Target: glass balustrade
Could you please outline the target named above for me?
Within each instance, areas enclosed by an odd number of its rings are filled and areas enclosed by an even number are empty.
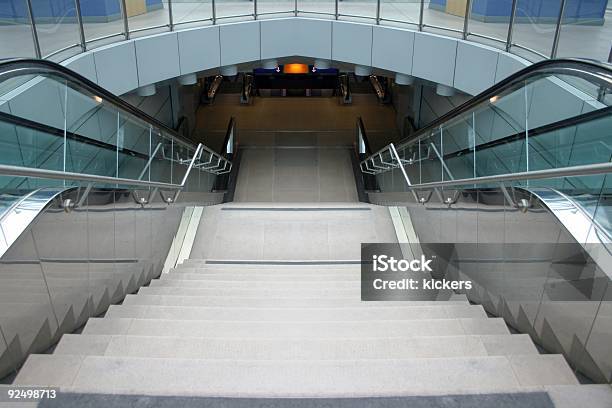
[[[110,0],[103,2],[76,0],[8,0],[0,3],[0,59],[37,56],[60,60],[93,47],[125,39],[127,29],[131,37],[209,24],[296,15],[310,17],[371,22],[442,34],[479,42],[506,50],[533,61],[558,57],[579,57],[606,61],[610,58],[612,31],[612,10],[606,7],[608,0],[309,0]]]
[[[398,163],[400,159],[409,182],[414,185],[526,172],[531,172],[610,162],[612,158],[612,105],[600,90],[609,88],[611,76],[604,66],[599,73],[586,74],[579,62],[565,67],[574,72],[542,73],[522,78],[502,86],[496,95],[480,97],[481,101],[466,107],[462,111],[426,128],[413,140],[396,147],[397,157],[389,147],[362,163],[362,168],[370,169],[376,176],[381,192],[408,191],[408,184]],[[588,175],[590,176],[512,182],[514,187],[552,189],[575,200],[590,217],[600,221],[602,226],[610,227],[608,204],[610,192],[606,175]],[[498,182],[489,185],[478,184],[478,188],[500,188]]]
[[[95,90],[52,71],[30,75],[26,66],[21,67],[24,75],[17,73],[20,69],[6,69],[4,73],[0,64],[1,94],[9,95],[8,101],[0,103],[0,164],[22,167],[153,182],[180,185],[193,160],[193,167],[186,182],[185,191],[211,191],[216,173],[229,166],[226,159],[206,149],[199,151],[194,143],[180,138],[171,130],[150,118],[146,118],[129,105],[119,105],[104,94],[97,94]],[[14,177],[0,177],[0,189],[8,194],[2,202],[9,202],[10,195],[38,188],[57,185],[57,181],[42,178]]]

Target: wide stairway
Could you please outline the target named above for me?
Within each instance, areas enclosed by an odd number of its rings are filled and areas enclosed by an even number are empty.
[[[340,396],[357,398],[340,406],[373,407],[371,397],[403,397],[377,400],[384,406],[478,406],[575,407],[574,401],[592,401],[590,407],[596,407],[607,386],[581,386],[562,356],[540,354],[526,334],[511,334],[502,318],[489,318],[481,306],[471,304],[460,294],[444,302],[361,302],[360,297],[360,242],[398,242],[388,208],[356,203],[298,205],[280,204],[241,204],[220,205],[205,208],[190,259],[108,309],[104,317],[89,319],[81,334],[65,334],[52,354],[31,355],[16,378],[15,385],[58,386],[64,391],[56,401],[48,400],[49,406],[136,406],[140,403],[175,403],[179,406],[205,406],[223,407],[282,406],[310,407],[338,406]],[[300,397],[287,405],[279,405],[281,400],[258,400],[262,397]]]

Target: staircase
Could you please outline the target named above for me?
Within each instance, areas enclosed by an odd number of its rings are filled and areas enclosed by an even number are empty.
[[[15,385],[56,386],[63,390],[58,400],[48,400],[46,406],[71,407],[91,406],[100,407],[118,406],[303,407],[343,406],[348,407],[460,407],[576,407],[576,401],[587,407],[610,407],[611,392],[607,385],[580,385],[562,355],[540,354],[527,335],[510,333],[502,318],[488,318],[482,306],[470,304],[464,296],[456,295],[446,302],[360,302],[360,242],[397,242],[389,211],[383,207],[353,203],[318,205],[261,204],[256,205],[244,203],[206,207],[189,260],[109,308],[104,317],[89,319],[81,334],[64,335],[52,354],[31,354],[16,378]]]

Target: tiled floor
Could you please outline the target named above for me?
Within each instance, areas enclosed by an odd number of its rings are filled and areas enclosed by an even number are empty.
[[[612,12],[607,12],[605,25],[581,25],[567,24],[562,27],[558,53],[558,57],[578,57],[607,60],[612,43]],[[34,55],[30,25],[20,24],[0,24],[0,59],[16,57],[30,57]],[[47,24],[39,22],[37,28],[43,55],[48,55],[58,50],[79,43],[78,25],[70,22]],[[555,24],[524,23],[515,25],[513,42],[546,55],[550,54],[555,31]],[[207,24],[211,24],[212,10],[211,0],[201,1],[173,1],[173,22],[178,25],[177,29]],[[381,24],[396,25],[415,29],[419,19],[419,0],[394,1],[382,0],[380,16],[383,20]],[[216,0],[216,16],[223,22],[251,19],[254,11],[254,2],[246,0]],[[429,9],[426,1],[424,13],[425,30],[459,37],[459,33],[438,30],[433,26],[463,30],[463,18]],[[93,40],[121,33],[124,23],[120,20],[107,23],[85,23],[85,34],[88,42],[94,41],[91,46],[96,46],[121,39],[120,35],[100,41]],[[345,0],[339,3],[339,12],[343,20],[366,18],[370,20],[376,16],[376,1]],[[257,4],[259,18],[272,18],[282,16],[293,16],[295,1],[259,0]],[[168,9],[165,3],[165,8],[129,18],[129,26],[131,31],[168,24]],[[319,18],[333,18],[319,13],[334,14],[335,2],[327,0],[298,0],[297,5],[301,15]],[[506,41],[508,29],[508,23],[486,23],[470,20],[469,32]],[[515,46],[513,51],[534,60],[540,58]],[[472,35],[473,40],[489,43],[500,48],[502,44]],[[62,59],[80,51],[76,48],[58,55],[54,59]],[[158,31],[166,31],[167,27],[134,33],[133,37]],[[232,18],[228,16],[242,16]]]

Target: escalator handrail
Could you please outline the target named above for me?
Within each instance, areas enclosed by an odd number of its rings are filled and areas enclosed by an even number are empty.
[[[194,166],[196,160],[200,155],[204,148],[202,144],[199,144],[180,184],[148,181],[115,177],[62,171],[0,164],[0,175],[7,176],[31,177],[36,178],[61,180],[82,181],[92,183],[97,183],[112,184],[151,188],[156,188],[166,190],[182,190],[186,184],[189,175]]]
[[[109,91],[83,76],[57,63],[48,60],[30,59],[14,59],[0,62],[0,82],[12,77],[28,75],[53,75],[64,79],[76,86],[83,88],[121,110],[125,111],[141,120],[166,133],[168,137],[180,144],[190,148],[195,148],[195,143],[183,137],[176,131],[115,95]],[[209,151],[211,150],[205,147]]]
[[[372,152],[372,150],[367,135],[363,121],[362,117],[359,116],[357,119],[357,123],[356,124],[358,131],[360,131],[363,138],[364,143],[365,147],[365,153],[368,157]]]
[[[501,174],[471,178],[412,184],[404,172],[404,176],[407,186],[408,191],[421,190],[429,190],[450,187],[484,184],[499,183],[510,181],[520,181],[569,177],[597,175],[612,173],[612,162],[600,163],[572,166],[557,168],[522,172]],[[404,166],[397,166],[402,169]],[[394,149],[393,144],[390,145]]]
[[[400,141],[396,148],[400,150],[431,134],[433,130],[463,114],[472,110],[482,103],[515,86],[520,85],[522,81],[535,77],[554,74],[567,74],[576,77],[583,77],[598,82],[612,89],[612,65],[588,60],[574,59],[567,59],[545,60],[531,65],[511,75],[433,121],[423,128],[411,135],[410,140]],[[371,156],[377,155],[388,148],[387,146],[372,154]]]
[[[222,153],[226,158],[228,155],[228,151],[234,152],[234,147],[236,143],[235,133],[236,127],[236,121],[234,116],[232,116],[229,121],[225,136],[221,148]],[[232,143],[231,150],[229,144]]]

